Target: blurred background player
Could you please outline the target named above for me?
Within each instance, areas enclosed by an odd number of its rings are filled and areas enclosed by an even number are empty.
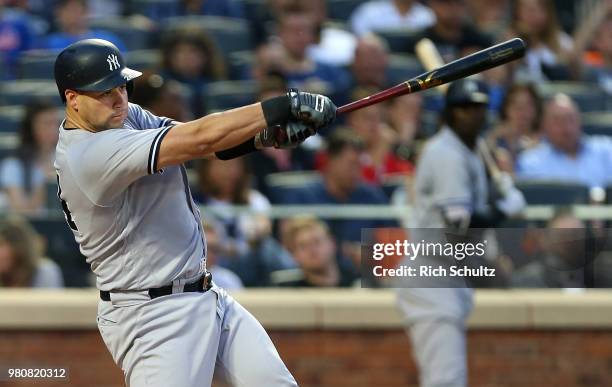
[[[445,124],[438,133],[427,142],[419,160],[416,173],[413,225],[411,236],[413,240],[420,241],[422,235],[429,243],[432,234],[424,229],[431,228],[442,228],[461,231],[470,228],[494,227],[507,217],[520,213],[526,204],[521,193],[511,185],[506,188],[505,194],[490,207],[489,202],[489,185],[484,164],[477,151],[477,142],[486,124],[486,110],[489,102],[488,89],[481,80],[465,79],[452,83],[446,95]],[[421,387],[446,386],[467,386],[467,374],[465,322],[473,307],[473,291],[462,277],[421,277],[405,279],[400,285],[404,287],[398,290],[398,304],[407,325],[420,375]],[[415,263],[421,258],[427,264],[448,266],[448,258],[425,256],[416,258]]]

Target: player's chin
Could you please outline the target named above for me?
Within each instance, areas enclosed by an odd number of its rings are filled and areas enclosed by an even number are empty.
[[[109,120],[109,127],[112,128],[121,128],[128,114],[124,113],[120,113],[122,114],[111,116]]]

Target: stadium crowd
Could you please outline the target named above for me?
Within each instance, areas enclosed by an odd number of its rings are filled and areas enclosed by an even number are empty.
[[[83,0],[0,0],[0,210],[11,215],[0,226],[0,286],[91,286],[87,270],[62,219],[53,164],[62,107],[53,78],[53,62],[58,51],[81,38],[104,38],[116,44],[127,57],[128,66],[145,72],[136,82],[131,100],[156,114],[181,121],[280,95],[290,87],[328,95],[339,106],[425,72],[413,48],[425,36],[434,43],[445,63],[512,37],[521,37],[528,45],[524,59],[481,74],[489,89],[486,138],[500,169],[514,178],[530,204],[566,205],[612,202],[612,189],[612,115],[606,111],[612,108],[612,1],[516,0]],[[280,221],[269,217],[270,206],[287,204],[330,205],[410,205],[413,176],[423,144],[438,131],[444,112],[444,95],[435,88],[427,92],[404,96],[339,117],[334,127],[325,130],[295,149],[266,149],[248,157],[227,161],[203,160],[188,166],[193,197],[208,209],[203,215],[209,244],[209,265],[221,286],[354,286],[359,283],[361,229],[400,226],[399,220],[341,218],[319,219],[301,214]],[[507,279],[495,286],[547,286],[533,250],[529,259],[504,257]],[[550,227],[566,222],[574,228],[591,227],[561,211]],[[22,220],[12,218],[15,213],[29,219],[41,238]],[[236,216],[232,206],[248,207],[248,211]],[[542,257],[552,254],[542,241]],[[553,281],[558,286],[566,286],[563,280]]]

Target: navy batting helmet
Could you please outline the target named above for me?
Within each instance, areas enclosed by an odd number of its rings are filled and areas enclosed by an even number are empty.
[[[126,83],[129,95],[133,87],[132,80],[140,76],[141,72],[128,68],[118,48],[110,42],[102,39],[85,39],[72,44],[63,50],[56,59],[54,69],[54,74],[56,82],[62,101],[66,103],[65,90],[70,89],[78,91],[106,91]]]
[[[465,78],[451,83],[447,91],[446,98],[446,106],[448,107],[475,104],[479,104],[488,105],[489,101],[489,90],[486,84],[482,80]]]

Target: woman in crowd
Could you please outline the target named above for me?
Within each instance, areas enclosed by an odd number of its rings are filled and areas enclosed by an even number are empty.
[[[207,84],[211,82],[225,79],[227,74],[223,59],[214,43],[203,30],[182,30],[168,36],[162,45],[162,75],[166,78],[176,80],[188,87],[191,93],[191,109],[195,116],[201,116],[207,113],[203,100],[204,90]]]
[[[539,137],[539,128],[542,111],[542,102],[533,85],[529,84],[515,84],[508,91],[503,101],[500,113],[500,121],[489,134],[487,139],[491,148],[494,152],[501,169],[512,174],[517,156],[520,152],[537,144]]]
[[[572,38],[562,30],[556,14],[554,0],[518,0],[514,2],[512,26],[508,36],[521,38],[527,43],[527,51],[522,64],[515,75],[522,79],[527,79],[532,81],[553,80],[562,80],[572,78],[577,76],[572,60],[573,44]]]
[[[20,133],[20,145],[15,155],[4,160],[0,166],[0,187],[8,202],[8,208],[13,211],[24,213],[34,213],[39,212],[45,208],[46,194],[46,183],[55,181],[56,174],[53,166],[58,135],[59,118],[56,107],[47,101],[38,101],[27,106]]]
[[[58,265],[49,259],[41,256],[41,242],[38,236],[27,222],[16,218],[5,218],[0,221],[0,287],[12,287],[59,288],[63,287],[63,279],[61,271]]]

